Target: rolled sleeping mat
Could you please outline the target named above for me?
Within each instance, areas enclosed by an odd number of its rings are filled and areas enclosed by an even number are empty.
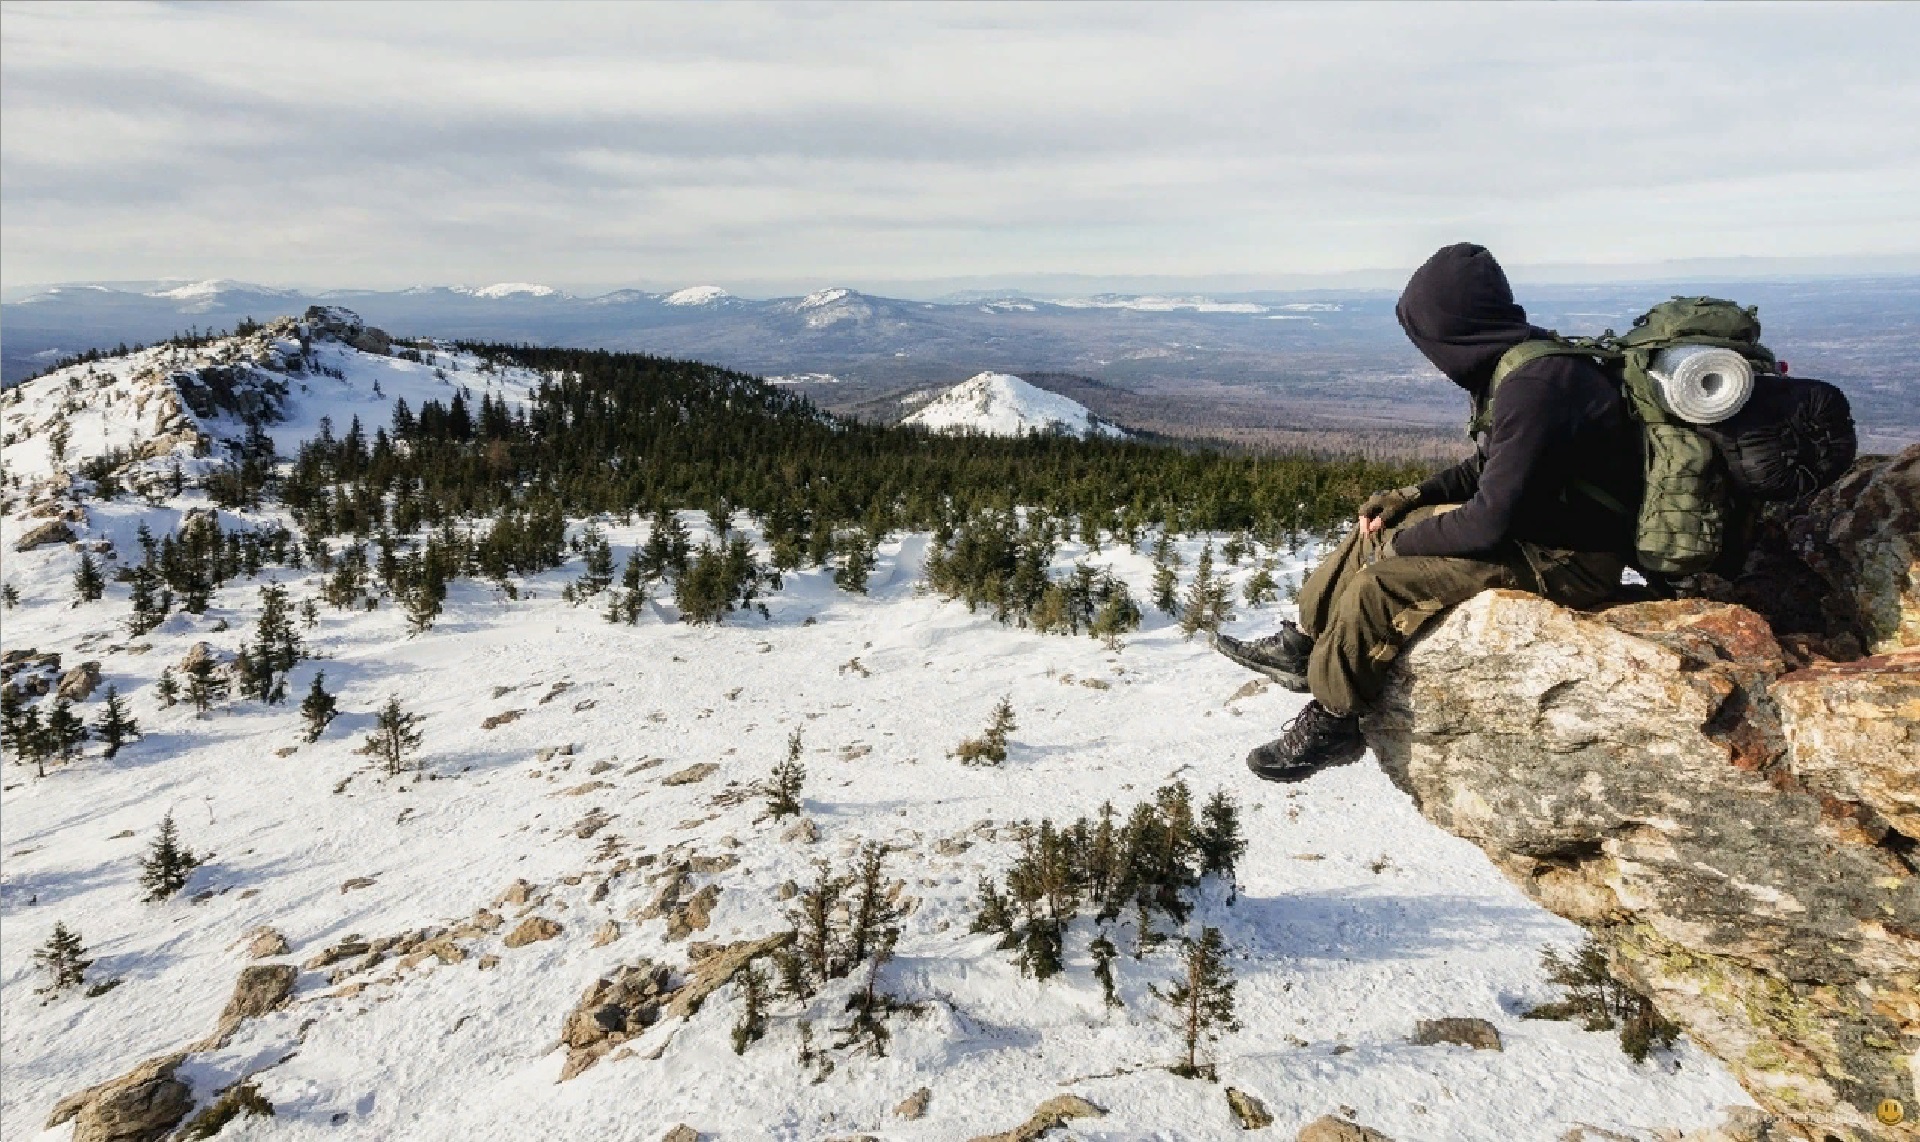
[[[1648,367],[1662,405],[1672,415],[1694,424],[1715,424],[1737,413],[1751,394],[1753,382],[1752,367],[1740,353],[1730,349],[1699,345],[1682,345],[1659,350]]]

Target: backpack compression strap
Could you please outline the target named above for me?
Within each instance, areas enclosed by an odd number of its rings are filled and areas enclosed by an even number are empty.
[[[1500,386],[1508,376],[1530,362],[1547,356],[1585,356],[1604,363],[1618,358],[1620,353],[1587,339],[1578,340],[1556,337],[1524,341],[1507,350],[1498,361],[1484,395],[1475,402],[1469,426],[1470,438],[1491,430],[1495,397]]]
[[[1476,402],[1469,427],[1470,438],[1491,431],[1495,395],[1499,387],[1508,376],[1531,361],[1550,356],[1585,356],[1603,364],[1620,359],[1621,353],[1589,339],[1576,340],[1557,338],[1525,341],[1509,349],[1498,361],[1483,398]],[[1630,518],[1635,514],[1614,496],[1588,481],[1577,478],[1568,481],[1569,488],[1582,494],[1615,514]]]

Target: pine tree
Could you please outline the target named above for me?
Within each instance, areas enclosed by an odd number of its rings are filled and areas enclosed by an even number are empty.
[[[743,1054],[750,1044],[764,1037],[768,1026],[765,1008],[767,996],[767,979],[756,965],[749,963],[735,976],[741,985],[742,1011],[732,1031],[732,1047],[737,1055]]]
[[[216,666],[211,655],[195,659],[187,668],[186,698],[194,707],[198,715],[204,716],[216,701],[225,696],[228,685],[227,679],[216,673]]]
[[[165,706],[170,707],[176,704],[180,696],[179,686],[175,678],[171,667],[163,668],[156,683],[156,691]]]
[[[1199,1052],[1202,1045],[1240,1027],[1234,1019],[1234,983],[1226,957],[1226,945],[1218,928],[1204,927],[1201,940],[1183,940],[1185,976],[1164,990],[1154,985],[1149,991],[1172,1010],[1185,1046],[1185,1060],[1171,1069],[1174,1074],[1190,1078],[1216,1078],[1213,1064],[1200,1065]]]
[[[388,775],[395,776],[408,767],[408,759],[422,745],[423,735],[417,728],[421,716],[404,711],[397,697],[390,697],[377,718],[375,729],[364,739],[361,752],[380,759]]]
[[[786,758],[775,766],[767,786],[767,801],[766,816],[778,820],[786,816],[797,816],[804,810],[800,799],[806,771],[802,762],[802,735],[798,728],[789,735]]]
[[[294,624],[291,604],[287,589],[279,583],[271,583],[259,589],[263,607],[256,626],[256,653],[263,668],[271,674],[284,674],[300,661],[304,648]]]
[[[47,942],[34,953],[33,960],[49,976],[46,986],[36,989],[35,993],[51,995],[83,984],[86,970],[94,962],[86,957],[86,950],[78,933],[71,931],[61,922],[56,922]]]
[[[1219,874],[1231,879],[1239,858],[1245,851],[1247,843],[1241,832],[1236,802],[1224,791],[1217,791],[1203,806],[1200,826],[1195,835],[1195,844],[1202,861],[1201,874]]]
[[[1016,727],[1015,714],[1008,695],[1003,697],[995,707],[988,729],[981,737],[963,740],[956,748],[953,755],[965,765],[997,765],[1005,762],[1010,734]]]
[[[137,637],[155,628],[166,618],[172,602],[171,593],[160,586],[159,577],[150,564],[134,567],[130,583],[132,612],[127,621],[129,633]]]
[[[855,531],[838,537],[834,543],[839,562],[833,573],[833,581],[837,587],[852,594],[866,594],[870,576],[876,563],[875,547],[872,538],[864,532]]]
[[[337,713],[337,702],[335,697],[324,689],[324,671],[315,674],[308,691],[299,708],[304,724],[304,738],[309,743],[317,741]]]
[[[1277,597],[1279,589],[1269,567],[1262,564],[1249,579],[1243,590],[1243,597],[1249,606],[1261,606],[1271,602]]]
[[[889,897],[884,872],[885,844],[873,842],[864,846],[854,884],[855,895],[846,940],[845,958],[851,964],[862,962],[897,935],[900,910]]]
[[[139,728],[136,720],[130,716],[126,703],[118,694],[116,686],[109,684],[101,713],[95,727],[99,738],[105,745],[104,757],[112,759],[127,742],[139,736]]]
[[[1231,618],[1226,582],[1215,575],[1212,548],[1210,543],[1203,550],[1198,562],[1195,576],[1180,607],[1181,628],[1186,637],[1190,638],[1200,630],[1217,631],[1220,625]]]
[[[73,582],[76,599],[75,605],[99,600],[102,596],[105,583],[98,566],[90,552],[83,550]]]
[[[172,816],[169,812],[163,818],[156,836],[142,862],[141,884],[146,891],[144,899],[153,903],[168,898],[185,886],[194,869],[204,863],[204,857],[198,856],[180,842]]]
[[[9,610],[13,609],[18,606],[20,599],[18,591],[11,583],[6,584],[0,584],[0,605]]]
[[[1090,943],[1089,950],[1094,960],[1093,972],[1102,989],[1104,1005],[1109,1008],[1120,1008],[1124,1005],[1118,996],[1113,966],[1118,953],[1116,947],[1103,932]]]
[[[845,966],[835,915],[847,885],[844,879],[835,877],[825,861],[819,861],[814,884],[800,892],[791,915],[796,933],[796,951],[804,972],[804,985],[809,996],[827,981],[844,974]]]
[[[49,747],[47,751],[64,763],[74,761],[80,756],[81,748],[88,736],[84,722],[72,712],[70,702],[64,698],[58,698],[46,720],[46,734]]]
[[[1152,583],[1153,602],[1156,608],[1166,615],[1173,616],[1179,613],[1177,568],[1179,564],[1178,554],[1173,550],[1168,532],[1164,528],[1159,535],[1152,553],[1154,572]]]

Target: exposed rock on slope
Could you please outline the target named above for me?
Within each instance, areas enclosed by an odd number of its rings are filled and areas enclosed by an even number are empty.
[[[1920,1139],[1915,1115],[1889,1126],[1875,1118],[1882,1099],[1920,1104],[1920,649],[1891,632],[1872,644],[1885,653],[1847,663],[1796,660],[1759,615],[1739,606],[1701,600],[1633,604],[1586,616],[1518,592],[1488,592],[1457,609],[1407,653],[1367,734],[1388,772],[1435,823],[1476,843],[1537,902],[1593,931],[1607,946],[1616,970],[1725,1063],[1764,1107],[1810,1138]],[[1859,495],[1843,513],[1806,520],[1808,532],[1847,533],[1854,552],[1913,551],[1913,535],[1896,510],[1870,515]],[[1915,574],[1909,565],[1855,578],[1865,598]],[[1886,487],[1886,469],[1855,479],[1855,490]]]

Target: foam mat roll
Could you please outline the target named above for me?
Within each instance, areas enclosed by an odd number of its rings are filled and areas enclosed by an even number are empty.
[[[1659,391],[1661,402],[1670,413],[1688,422],[1699,424],[1713,424],[1731,417],[1744,406],[1753,389],[1752,365],[1740,354],[1730,349],[1697,345],[1683,345],[1660,350],[1650,364],[1649,371]]]

